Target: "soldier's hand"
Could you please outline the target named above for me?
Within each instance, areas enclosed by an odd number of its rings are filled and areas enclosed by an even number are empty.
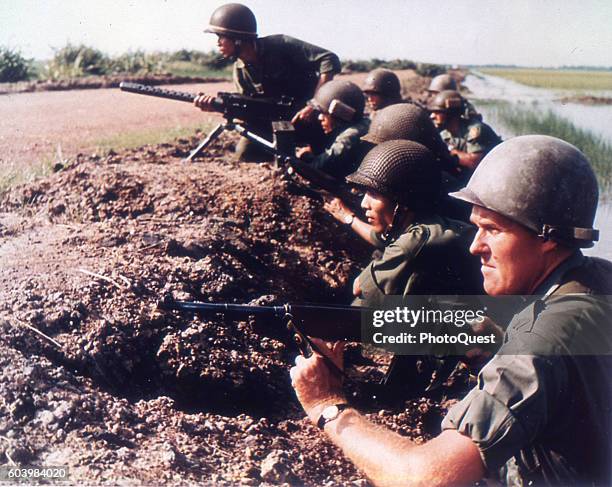
[[[362,293],[359,281],[359,279],[358,277],[354,279],[353,286],[353,295],[357,297],[360,297]]]
[[[315,110],[311,105],[307,105],[295,114],[292,120],[292,124],[298,124],[301,122],[305,122],[310,120],[315,114]]]
[[[307,155],[308,154],[312,154],[312,148],[309,146],[305,146],[307,147],[301,147],[296,149],[296,157],[300,159]]]
[[[493,335],[495,344],[481,347],[476,347],[467,351],[463,360],[466,363],[471,366],[478,366],[482,365],[492,357],[502,343],[504,335],[504,330],[492,320],[485,316],[483,319],[478,321],[474,320],[469,323],[471,329],[471,333],[478,336]]]
[[[349,217],[354,214],[346,205],[340,198],[335,197],[330,199],[326,199],[322,207],[329,213],[337,220],[342,223],[345,223],[347,217]]]
[[[329,405],[346,402],[342,392],[342,377],[328,366],[323,357],[316,351],[309,359],[300,355],[295,358],[295,366],[291,368],[290,373],[291,381],[297,396],[305,411],[313,422],[317,421],[323,408]],[[331,343],[312,338],[313,342],[339,369],[343,371],[343,360],[344,342]]]
[[[215,100],[215,96],[202,93],[199,93],[197,97],[194,100],[194,105],[199,108],[203,111],[208,111],[206,112],[215,111],[212,105],[214,100]]]

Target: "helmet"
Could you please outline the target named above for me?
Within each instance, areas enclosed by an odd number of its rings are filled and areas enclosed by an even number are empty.
[[[310,103],[314,108],[324,113],[327,113],[342,120],[349,122],[357,119],[363,116],[365,104],[365,98],[363,93],[359,87],[352,82],[341,80],[333,80],[324,84],[318,89]]]
[[[446,90],[457,90],[457,84],[455,80],[450,75],[446,74],[443,74],[433,77],[427,90],[427,91],[431,93],[437,93]]]
[[[257,37],[257,26],[256,19],[252,11],[247,7],[241,4],[235,3],[230,3],[218,7],[213,13],[210,20],[209,27],[204,31],[237,39],[253,39]]]
[[[464,99],[456,90],[444,90],[435,95],[428,105],[427,108],[431,111],[435,111],[451,113],[456,112],[461,112],[464,107]]]
[[[440,171],[432,153],[424,146],[416,142],[404,140],[391,140],[378,145],[367,154],[356,171],[345,178],[347,181],[366,190],[373,190],[400,204],[414,210],[431,208],[439,196]]]
[[[494,148],[480,163],[465,188],[455,193],[451,196],[491,210],[515,221],[536,232],[542,237],[551,239],[570,247],[590,247],[598,238],[598,231],[592,228],[598,201],[598,187],[595,175],[585,155],[572,145],[557,138],[541,135],[528,135],[510,139]]]
[[[387,69],[379,68],[370,72],[365,80],[363,88],[363,92],[372,92],[380,94],[388,98],[397,99],[401,99],[401,87],[399,79],[393,71]]]

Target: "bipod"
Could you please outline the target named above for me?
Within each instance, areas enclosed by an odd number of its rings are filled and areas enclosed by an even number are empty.
[[[276,153],[275,145],[273,143],[249,130],[243,126],[239,124],[231,122],[225,122],[217,125],[197,147],[191,151],[189,155],[182,162],[190,162],[201,153],[226,130],[234,131],[251,141],[256,143],[263,147],[266,150],[274,154]]]

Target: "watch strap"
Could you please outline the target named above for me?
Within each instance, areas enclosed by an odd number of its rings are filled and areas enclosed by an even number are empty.
[[[325,425],[330,422],[336,419],[341,413],[343,411],[349,407],[349,404],[344,403],[341,403],[329,406],[324,409],[319,418],[317,422],[317,426],[321,429],[324,429]],[[332,416],[326,416],[325,413],[326,410],[332,407],[336,407],[336,413]]]

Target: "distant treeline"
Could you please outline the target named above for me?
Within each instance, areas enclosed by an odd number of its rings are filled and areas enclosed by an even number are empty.
[[[142,75],[168,73],[183,76],[206,76],[227,70],[231,62],[213,51],[207,52],[183,49],[169,53],[160,52],[148,53],[141,51],[130,52],[117,56],[110,56],[97,49],[83,45],[68,45],[54,50],[53,58],[46,62],[36,62],[26,58],[17,50],[0,46],[0,82],[12,82],[35,79],[58,80],[88,76],[96,76],[125,74]],[[347,71],[360,72],[367,72],[380,67],[391,69],[413,69],[423,76],[434,76],[446,71],[447,66],[425,63],[419,63],[405,59],[386,60],[374,58],[369,60],[347,60],[343,62],[343,69]]]
[[[591,71],[612,71],[612,67],[592,66],[580,65],[576,66],[570,65],[565,65],[558,67],[528,67],[519,65],[509,64],[483,64],[481,65],[468,65],[467,67],[474,69],[482,68],[501,69],[528,69],[551,70],[562,70]]]

